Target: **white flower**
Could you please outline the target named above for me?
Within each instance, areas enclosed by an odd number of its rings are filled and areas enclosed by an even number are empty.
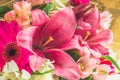
[[[114,74],[109,76],[108,76],[106,80],[120,80],[120,74]]]

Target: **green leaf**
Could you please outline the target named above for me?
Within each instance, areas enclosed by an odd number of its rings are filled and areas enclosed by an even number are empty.
[[[3,14],[4,14],[12,9],[6,6],[0,6],[0,15]]]
[[[32,74],[37,75],[49,73],[53,71],[54,70],[49,70],[42,73],[37,71],[32,73]]]
[[[116,68],[120,71],[120,68],[116,61],[111,57],[109,56],[103,56],[100,58],[103,58],[111,61]]]
[[[80,55],[78,51],[74,49],[66,51],[76,62],[80,57]]]
[[[59,80],[67,80],[61,77],[59,77]]]
[[[48,5],[47,3],[43,9],[46,13],[48,16],[49,14],[49,12],[54,9],[55,9],[55,5],[51,3],[48,3]]]
[[[93,78],[91,74],[90,76],[84,79],[78,79],[81,80],[93,80]]]

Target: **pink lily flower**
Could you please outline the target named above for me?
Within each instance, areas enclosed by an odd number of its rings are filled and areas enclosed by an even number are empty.
[[[49,21],[49,17],[47,16],[45,12],[39,9],[36,9],[31,11],[32,19],[32,26],[37,26],[42,27],[40,26],[45,26],[48,21]]]
[[[90,32],[86,32],[79,29],[76,30],[76,35],[71,39],[72,40],[64,44],[64,45],[60,48],[64,50],[71,49],[78,49],[80,51],[80,55],[85,56],[90,56],[92,54],[93,56],[98,58],[102,56],[103,55],[107,55],[109,54],[108,47],[112,42],[113,40],[113,33],[109,30],[104,30],[94,34],[90,34]]]
[[[86,4],[90,2],[90,0],[70,0],[71,3],[76,6],[82,4]]]
[[[81,73],[76,62],[70,57],[67,53],[60,49],[58,48],[61,46],[66,42],[70,40],[74,34],[76,27],[76,21],[74,13],[71,8],[66,8],[61,11],[55,14],[45,26],[45,27],[43,26],[41,30],[41,28],[37,26],[28,28],[29,29],[25,29],[18,34],[17,37],[17,41],[19,45],[27,49],[33,53],[34,55],[38,56],[39,56],[44,59],[45,58],[47,58],[53,61],[54,61],[55,70],[55,74],[62,77],[67,79],[70,80],[78,80],[80,78],[81,74]],[[42,60],[40,59],[35,61],[35,65],[33,62],[31,66],[34,71],[38,69],[38,67],[36,68],[35,66],[41,66],[36,64],[37,63]],[[31,57],[30,62],[32,58],[32,57]],[[36,56],[32,56],[34,57]]]

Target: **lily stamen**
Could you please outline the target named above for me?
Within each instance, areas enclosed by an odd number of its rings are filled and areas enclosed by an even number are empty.
[[[83,40],[86,41],[86,39],[92,34],[88,31],[87,31],[85,36]]]
[[[43,48],[45,46],[54,40],[52,36],[51,35],[48,39],[42,46]]]

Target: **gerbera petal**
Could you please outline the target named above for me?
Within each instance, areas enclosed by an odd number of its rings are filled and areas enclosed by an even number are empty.
[[[44,13],[46,12],[43,12],[43,11],[39,9],[36,9],[31,11],[32,17],[32,24],[33,26],[37,26],[44,27],[49,20],[48,16]]]
[[[10,28],[10,33],[8,33],[13,35],[10,35],[11,39],[10,37],[11,41],[16,41],[16,37],[19,31],[20,31],[20,27],[16,21],[11,21],[9,28]]]
[[[5,21],[0,21],[0,43],[5,45],[6,44],[8,44],[6,43],[10,40],[10,36],[9,31],[10,33],[9,28],[10,28],[8,23]],[[3,43],[1,43],[1,42],[2,42]]]
[[[59,49],[48,49],[50,50],[45,50],[46,54],[45,54],[47,58],[48,58],[53,61],[54,61],[55,70],[55,74],[62,77],[67,79],[70,80],[78,80],[80,78],[81,74],[81,72],[79,68],[78,67],[78,66],[70,56],[66,53]]]
[[[31,68],[30,67],[29,60],[29,56],[31,56],[33,54],[27,50],[23,48],[21,48],[21,52],[19,58],[15,59],[15,61],[17,64],[20,70],[23,70],[24,69],[30,73],[32,72]]]
[[[55,41],[51,42],[51,45],[59,47],[57,46],[59,46],[65,42],[69,40],[70,40],[70,37],[71,39],[75,31],[76,27],[76,21],[74,13],[72,9],[68,8],[64,8],[63,10],[57,13],[56,14],[56,15],[52,17],[50,21],[43,30],[42,32],[42,36],[43,38],[41,39],[45,39],[43,41],[47,40],[51,35],[54,40]]]

